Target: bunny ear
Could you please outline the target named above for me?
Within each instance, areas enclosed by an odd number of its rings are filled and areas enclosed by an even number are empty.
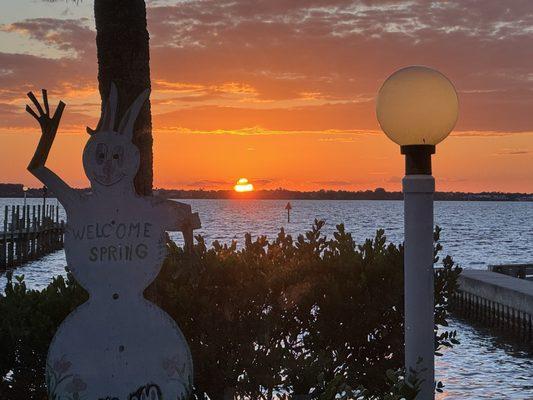
[[[133,130],[135,122],[139,114],[141,109],[146,101],[149,97],[150,93],[150,89],[145,89],[136,99],[127,110],[122,119],[118,131],[119,133],[128,135],[131,138],[133,134]]]
[[[114,130],[116,112],[117,108],[118,98],[117,89],[115,84],[111,82],[110,92],[109,97],[106,103],[100,119],[97,126],[95,130],[93,130],[87,127],[87,132],[91,135],[100,130],[105,131],[110,131]]]

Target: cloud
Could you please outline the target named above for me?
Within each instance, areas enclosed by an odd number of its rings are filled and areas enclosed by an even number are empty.
[[[39,98],[41,88],[47,88],[51,107],[54,108],[60,98],[68,104],[62,123],[62,130],[84,132],[80,127],[92,122],[95,118],[91,115],[99,109],[100,105],[93,101],[87,102],[87,99],[97,100],[96,63],[95,32],[87,26],[87,19],[73,20],[64,20],[48,18],[39,18],[0,25],[0,31],[16,33],[40,44],[40,51],[34,54],[21,48],[19,53],[8,53],[0,51],[0,103],[9,109],[0,123],[0,130],[4,133],[21,128],[35,130],[35,121],[24,112],[24,107],[28,102],[26,93],[33,90]]]
[[[25,102],[25,95],[27,91],[43,88],[48,88],[50,97],[59,96],[77,97],[83,95],[88,91],[94,92],[95,86],[94,77],[96,73],[96,66],[82,65],[77,61],[69,59],[49,59],[32,55],[0,53],[0,65],[15,72],[8,74],[0,74],[0,101],[21,104]]]
[[[500,2],[453,1],[444,3],[420,1],[361,2],[351,1],[207,1],[183,1],[179,5],[151,6],[149,15],[154,47],[152,51],[153,64],[160,77],[169,82],[178,81],[216,85],[236,81],[252,89],[256,99],[274,103],[284,100],[308,98],[311,92],[317,98],[349,102],[363,98],[361,114],[354,115],[350,128],[367,127],[374,120],[373,97],[383,80],[396,68],[413,63],[427,64],[439,68],[454,80],[461,96],[461,116],[458,128],[462,130],[522,131],[531,129],[533,124],[527,111],[533,99],[533,54],[529,44],[532,39],[533,5],[529,2],[515,2],[512,7]]]
[[[388,178],[387,177],[386,182],[389,183],[396,184],[400,184],[402,182],[402,178],[398,176],[392,176]]]
[[[275,182],[276,181],[272,179],[268,179],[254,178],[249,180],[251,181],[250,182],[256,186],[264,186],[269,185]]]
[[[355,184],[357,184],[357,182],[353,182],[341,180],[320,180],[318,181],[313,181],[312,183],[322,187],[338,187],[349,186]]]
[[[533,151],[526,149],[502,149],[502,150],[495,153],[494,155],[499,156],[505,156],[507,155],[516,156],[533,154]]]
[[[161,114],[154,116],[154,123],[162,128],[173,126],[178,122],[181,126],[196,130],[205,130],[209,131],[222,130],[228,131],[255,128],[255,130],[284,131],[314,131],[373,130],[377,131],[379,128],[376,120],[367,118],[367,109],[370,105],[362,103],[344,103],[342,104],[326,104],[318,106],[260,109],[251,108],[244,104],[240,107],[208,106],[195,106]]]
[[[87,25],[89,19],[85,18],[76,20],[70,19],[65,19],[61,20],[52,18],[37,18],[13,23],[0,26],[0,31],[9,32],[15,32],[42,43],[44,45],[52,47],[62,51],[64,57],[79,58],[95,52],[95,34]]]
[[[355,138],[353,137],[351,137],[347,136],[349,137],[334,137],[328,138],[330,137],[323,138],[321,138],[317,139],[321,142],[332,143],[355,143],[357,142]]]
[[[475,130],[473,131],[455,131],[451,133],[451,137],[471,137],[475,138],[480,137],[499,137],[510,136],[520,134],[527,134],[532,132],[530,131],[508,131],[502,130],[504,131],[482,130]]]
[[[226,186],[231,184],[231,182],[220,180],[199,180],[197,181],[192,182],[188,183],[185,183],[185,186],[189,187],[193,187],[210,188],[215,187]]]
[[[148,3],[154,112],[161,127],[179,125],[186,129],[207,130],[227,130],[260,127],[265,129],[295,131],[337,129],[348,130],[377,130],[374,109],[374,96],[384,79],[397,68],[411,64],[426,64],[440,69],[453,80],[460,94],[461,110],[458,130],[473,132],[520,132],[533,130],[530,108],[533,103],[533,28],[533,3],[526,1],[504,2],[493,0],[459,0],[444,2],[406,1],[300,0],[184,0],[177,3],[153,0]],[[1,26],[1,30],[24,36],[40,44],[44,54],[49,50],[59,51],[59,57],[46,57],[39,53],[19,54],[0,53],[0,102],[23,105],[23,94],[30,89],[45,87],[73,102],[81,114],[94,115],[98,107],[94,101],[80,100],[88,111],[75,104],[81,97],[96,97],[96,63],[95,34],[87,20],[39,18],[15,22]]]

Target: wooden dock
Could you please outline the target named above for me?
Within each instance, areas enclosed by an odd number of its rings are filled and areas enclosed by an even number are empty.
[[[5,206],[3,224],[3,229],[0,233],[0,270],[18,266],[28,261],[37,259],[45,255],[62,248],[64,237],[64,221],[59,221],[59,207],[52,205],[31,205],[33,206]]]
[[[503,274],[484,270],[463,270],[459,278],[459,289],[452,301],[452,310],[461,314],[468,319],[473,319],[484,323],[506,334],[511,334],[526,342],[532,343],[533,339],[532,331],[533,317],[533,282]]]

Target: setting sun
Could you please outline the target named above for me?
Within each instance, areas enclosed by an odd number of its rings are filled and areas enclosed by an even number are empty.
[[[240,178],[237,183],[234,187],[235,192],[250,192],[254,190],[253,184],[249,183],[248,179],[244,178]]]

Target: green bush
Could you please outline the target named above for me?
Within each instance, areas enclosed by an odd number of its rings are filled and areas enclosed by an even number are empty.
[[[294,239],[282,230],[274,241],[262,236],[254,240],[247,234],[242,250],[234,243],[225,246],[216,242],[209,249],[201,236],[190,255],[172,242],[168,242],[169,254],[157,279],[146,291],[146,296],[167,311],[178,323],[189,343],[194,361],[196,398],[217,400],[242,396],[254,399],[269,399],[277,395],[298,399],[371,398],[387,399],[414,398],[416,391],[403,381],[401,368],[403,363],[403,247],[387,243],[383,231],[378,231],[376,237],[358,246],[340,224],[332,239],[320,234],[324,223],[316,220],[312,230]],[[21,278],[8,280],[5,295],[0,296],[0,373],[4,378],[0,384],[0,394],[12,400],[45,399],[44,368],[47,348],[59,324],[74,308],[86,300],[86,293],[69,275],[66,281],[59,276],[43,291],[28,290]],[[443,268],[437,271],[435,281],[436,323],[447,327],[448,299],[456,289],[459,269],[448,256],[443,261]],[[457,343],[454,331],[436,335],[436,350]],[[440,231],[437,227],[435,234],[436,254],[442,249],[438,243]]]

